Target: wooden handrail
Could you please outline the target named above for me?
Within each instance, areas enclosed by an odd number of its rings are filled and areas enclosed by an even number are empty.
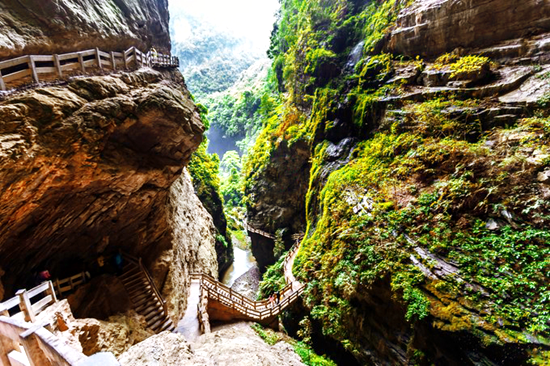
[[[30,55],[22,56],[0,62],[0,90],[7,91],[7,83],[31,76],[34,83],[40,83],[39,75],[44,74],[55,74],[59,77],[62,77],[64,72],[71,70],[79,70],[85,74],[87,68],[96,67],[103,71],[103,66],[109,67],[112,71],[116,70],[118,65],[128,68],[130,63],[134,61],[134,67],[138,69],[143,66],[156,67],[179,67],[179,58],[170,55],[158,54],[155,56],[150,52],[144,53],[134,47],[132,47],[123,52],[105,52],[98,49],[93,49],[63,54],[45,55]]]
[[[0,304],[0,314],[9,317],[9,311],[18,305],[21,311],[13,316],[13,318],[24,320],[28,322],[32,322],[35,320],[35,316],[41,312],[49,305],[56,303],[57,299],[53,285],[51,281],[46,281],[30,290],[22,289],[16,292],[16,296],[1,303]],[[33,305],[31,299],[45,292],[47,295]]]
[[[122,255],[128,260],[133,263],[139,266],[140,269],[145,276],[152,289],[155,296],[162,306],[165,314],[168,318],[168,310],[166,301],[163,297],[160,291],[156,285],[152,277],[147,269],[142,262],[142,257],[138,258],[134,256],[124,252]]]

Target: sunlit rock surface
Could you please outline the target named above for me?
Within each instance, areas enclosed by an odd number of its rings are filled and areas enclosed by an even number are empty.
[[[207,366],[222,365],[263,366],[298,366],[303,365],[298,355],[293,351],[291,346],[284,342],[279,342],[273,346],[266,344],[250,327],[248,323],[236,323],[203,336],[194,344],[189,344],[182,335],[165,332],[152,337],[130,349],[118,358],[122,366],[153,365],[163,366],[174,365],[188,366],[195,365]]]
[[[42,88],[19,94],[0,103],[0,154],[2,161],[0,168],[0,267],[11,269],[1,278],[7,291],[13,291],[14,283],[23,288],[40,268],[48,268],[54,278],[72,275],[93,264],[100,253],[107,253],[120,249],[145,258],[147,266],[163,252],[185,242],[174,234],[172,224],[177,217],[167,209],[172,184],[179,178],[192,153],[202,140],[204,126],[178,72],[164,74],[145,69],[134,73],[73,79],[67,86]]]
[[[73,0],[46,1],[38,0],[5,0],[0,3],[0,27],[2,31],[0,38],[0,59],[27,54],[58,53],[72,52],[98,47],[105,51],[125,50],[133,46],[145,50],[153,46],[166,51],[170,49],[169,27],[168,0],[118,0],[112,1],[90,0],[79,1]]]

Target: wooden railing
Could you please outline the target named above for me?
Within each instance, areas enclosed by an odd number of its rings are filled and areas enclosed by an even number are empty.
[[[249,225],[248,224],[246,221],[243,221],[243,227],[248,231],[265,237],[270,239],[275,240],[276,238],[275,236],[262,230],[258,229],[255,228]]]
[[[0,365],[22,365],[29,364],[35,366],[57,365],[61,366],[81,364],[88,357],[72,348],[45,328],[48,324],[29,324],[16,319],[0,316]],[[113,363],[107,362],[103,362],[103,366],[113,365]],[[21,346],[25,352],[21,352]]]
[[[12,316],[11,317],[17,319],[29,322],[34,322],[37,315],[41,312],[48,306],[56,302],[57,299],[53,285],[51,281],[47,281],[30,290],[19,290],[16,294],[16,296],[0,304],[0,315],[10,317],[10,312],[13,309],[18,306],[20,311]],[[44,292],[46,293],[46,296],[40,299],[40,300],[33,304],[31,300]]]
[[[294,284],[294,289],[292,284],[287,285],[280,293],[282,300],[277,304],[270,305],[269,300],[256,301],[252,301],[239,293],[224,285],[209,275],[196,273],[191,275],[192,279],[199,280],[201,288],[206,291],[209,299],[215,300],[227,307],[235,310],[247,317],[254,320],[259,321],[277,316],[293,302],[298,297],[303,293],[305,286],[300,284]],[[288,296],[285,295],[290,292],[292,293]]]
[[[145,276],[153,291],[154,296],[155,296],[160,304],[162,304],[164,315],[169,319],[167,304],[162,295],[160,291],[157,287],[152,277],[147,269],[142,262],[142,258],[138,258],[129,254],[125,253],[123,255],[125,259],[139,266],[140,269]]]
[[[78,274],[61,280],[57,279],[53,281],[54,288],[58,297],[62,298],[65,293],[72,291],[82,284],[86,282],[90,278],[90,274],[86,272],[82,272]]]
[[[111,70],[123,69],[129,69],[131,65],[137,69],[144,66],[155,67],[179,67],[179,58],[164,54],[149,53],[144,53],[134,47],[132,47],[123,52],[106,52],[102,51],[97,48],[88,50],[64,54],[44,55],[31,55],[23,56],[0,62],[0,90],[7,90],[7,84],[30,76],[34,83],[40,83],[40,79],[39,75],[46,74],[52,74],[60,78],[67,72],[75,70],[86,73],[88,69],[93,68],[101,70],[105,67]]]

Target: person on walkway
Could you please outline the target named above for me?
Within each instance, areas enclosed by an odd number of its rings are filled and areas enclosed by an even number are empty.
[[[154,64],[155,63],[157,62],[158,54],[155,48],[153,47],[151,50],[151,55],[153,59]]]
[[[123,266],[124,266],[122,253],[120,249],[119,249],[117,253],[114,257],[114,262],[117,276],[118,276],[122,275],[123,271]]]
[[[277,306],[280,302],[280,293],[278,290],[275,295],[276,296],[276,300]]]
[[[269,305],[272,309],[274,306],[274,294],[271,294],[268,299],[269,301]]]

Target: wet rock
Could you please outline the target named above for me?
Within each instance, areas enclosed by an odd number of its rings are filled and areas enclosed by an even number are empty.
[[[256,300],[258,295],[259,288],[259,284],[261,276],[258,266],[255,265],[246,272],[235,280],[231,288],[235,291],[252,300]]]

